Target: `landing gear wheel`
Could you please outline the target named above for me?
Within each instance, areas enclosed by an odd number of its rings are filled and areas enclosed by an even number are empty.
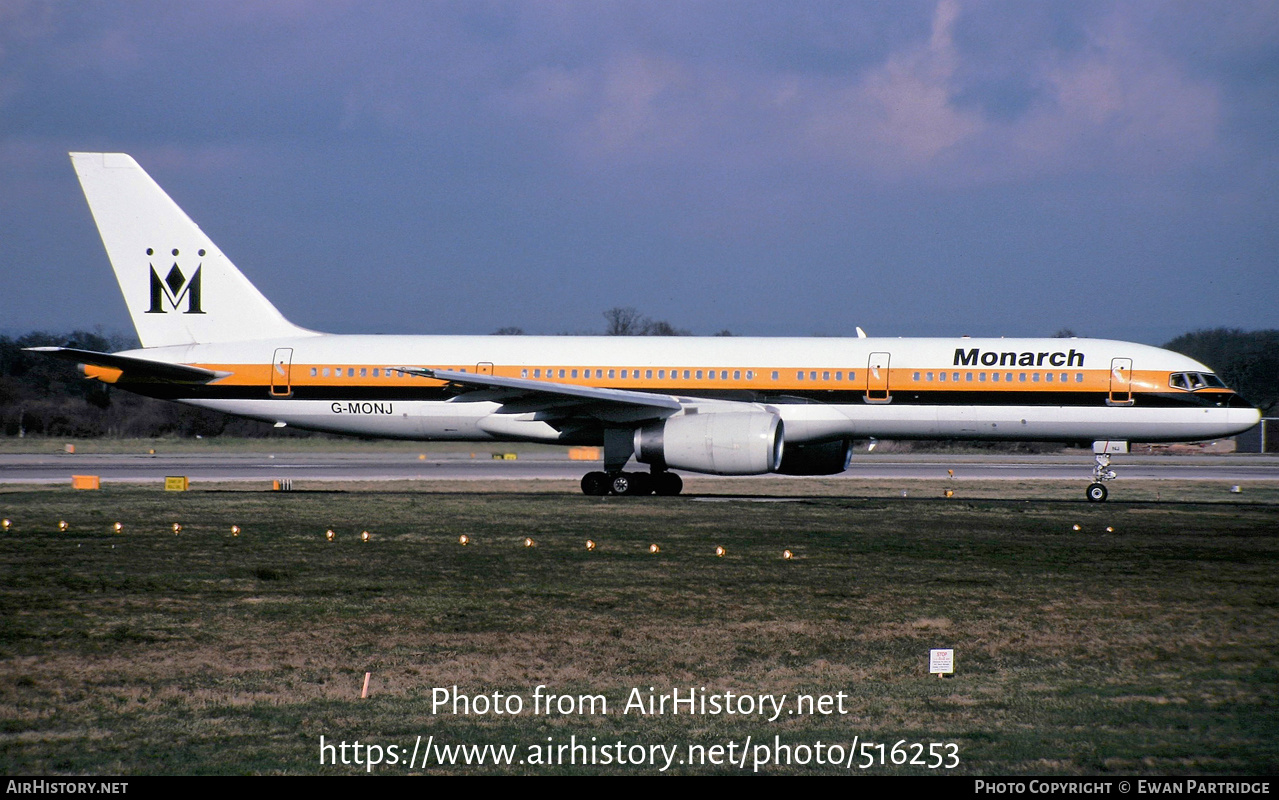
[[[655,486],[655,482],[649,473],[639,472],[632,474],[632,490],[631,494],[642,496],[653,494]]]
[[[635,493],[634,480],[634,475],[631,473],[620,472],[609,476],[609,482],[608,487],[610,492],[615,495],[627,495]]]
[[[607,474],[599,471],[594,471],[586,474],[581,481],[581,487],[584,494],[590,496],[603,496],[608,494],[610,490],[610,482]]]
[[[1107,498],[1108,492],[1103,483],[1092,483],[1087,488],[1086,493],[1087,499],[1091,502],[1104,502]]]
[[[674,496],[680,494],[682,490],[682,480],[679,475],[669,472],[664,472],[655,473],[652,477],[654,484],[654,494],[661,496]]]

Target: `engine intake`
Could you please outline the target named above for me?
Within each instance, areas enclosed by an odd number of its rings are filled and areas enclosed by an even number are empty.
[[[784,436],[782,421],[777,415],[762,411],[745,412],[720,412],[680,415],[636,429],[634,436],[634,453],[638,461],[662,468],[667,467],[720,475],[753,475],[776,471],[782,463]]]

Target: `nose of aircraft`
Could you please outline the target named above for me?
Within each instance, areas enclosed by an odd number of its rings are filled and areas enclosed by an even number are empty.
[[[1236,433],[1240,433],[1253,427],[1259,423],[1262,417],[1260,410],[1254,407],[1248,407],[1246,408],[1233,408],[1229,409],[1228,421],[1232,427],[1237,427]]]

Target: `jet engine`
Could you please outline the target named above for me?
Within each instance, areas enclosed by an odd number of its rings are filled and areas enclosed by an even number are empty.
[[[638,461],[661,468],[671,468],[721,475],[744,475],[763,474],[777,470],[782,461],[784,435],[782,422],[777,415],[763,411],[733,412],[683,414],[636,429],[634,436],[634,452]]]
[[[794,443],[786,443],[782,461],[776,472],[789,475],[829,475],[841,473],[848,468],[852,457],[852,441],[844,439],[827,442],[798,444]]]

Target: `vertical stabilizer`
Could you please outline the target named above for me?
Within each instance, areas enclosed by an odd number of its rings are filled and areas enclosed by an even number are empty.
[[[289,323],[202,231],[129,155],[112,153],[71,153],[71,158],[143,347],[151,347],[302,336],[314,333]]]

